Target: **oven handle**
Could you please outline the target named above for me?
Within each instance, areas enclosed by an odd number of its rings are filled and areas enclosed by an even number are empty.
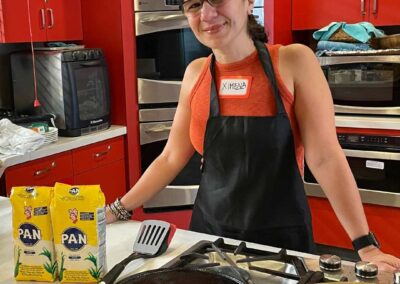
[[[399,160],[400,162],[400,153],[390,152],[373,151],[361,150],[343,149],[344,153],[345,153],[346,157],[365,158],[372,159],[393,160]]]
[[[101,66],[102,64],[100,60],[92,60],[94,61],[80,62],[80,65],[86,67]]]
[[[172,126],[159,125],[161,126],[157,126],[144,130],[146,133],[156,133],[170,131],[172,127]]]
[[[154,16],[150,16],[141,18],[139,22],[142,24],[154,23],[165,22],[170,22],[186,20],[186,16],[182,14],[178,14],[176,15],[170,15]]]

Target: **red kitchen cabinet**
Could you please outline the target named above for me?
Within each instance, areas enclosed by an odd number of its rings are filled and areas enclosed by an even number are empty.
[[[325,198],[309,197],[308,199],[311,210],[315,243],[342,248],[352,249],[351,241],[342,227],[327,199]],[[400,230],[393,230],[393,228],[399,228],[400,224],[400,208],[391,207],[368,204],[364,204],[365,213],[369,224],[370,230],[374,232],[378,239],[381,245],[381,249],[385,252],[400,257],[400,244],[398,240],[400,237]]]
[[[113,202],[116,198],[124,195],[126,191],[126,178],[124,154],[124,141],[122,136],[73,150],[72,154],[74,173],[74,184],[80,185],[87,184],[100,184],[101,188],[105,195],[107,203]]]
[[[81,0],[0,0],[0,43],[30,42],[32,32],[32,41],[36,42],[51,41],[82,40],[83,36],[82,28],[81,9]]]
[[[53,186],[55,182],[73,183],[73,167],[71,153],[69,152],[63,152],[65,153],[50,156],[48,157],[35,160],[7,168],[5,172],[5,180],[7,197],[11,192],[11,187],[16,186]]]
[[[363,21],[368,21],[372,23],[376,26],[400,25],[400,18],[398,12],[400,8],[400,2],[397,0],[339,0],[335,1],[319,0],[292,0],[292,30],[296,30],[319,29],[327,25],[332,22],[340,22],[355,23]]]

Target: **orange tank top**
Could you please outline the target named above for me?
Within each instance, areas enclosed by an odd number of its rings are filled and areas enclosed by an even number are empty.
[[[271,85],[263,69],[258,57],[257,51],[254,52],[242,60],[237,62],[226,64],[221,64],[217,62],[215,68],[217,89],[218,91],[221,76],[251,76],[250,94],[245,98],[219,97],[220,109],[221,115],[228,116],[262,116],[275,115],[276,108]],[[192,90],[190,96],[191,117],[190,126],[190,139],[195,149],[201,154],[203,154],[203,144],[207,120],[209,115],[211,74],[209,68],[211,56],[209,56],[201,71],[199,78]],[[283,82],[278,69],[279,51],[280,45],[267,45],[268,49],[270,53],[279,90],[284,104],[285,109],[289,117],[294,139],[296,157],[300,172],[303,174],[304,166],[304,148],[300,136],[299,129],[294,110],[294,96],[286,87]]]

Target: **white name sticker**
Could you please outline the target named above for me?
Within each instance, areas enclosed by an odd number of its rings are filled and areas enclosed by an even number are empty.
[[[384,168],[384,162],[370,160],[366,160],[366,168],[377,169],[383,170]]]
[[[252,77],[250,76],[223,76],[220,81],[219,90],[219,96],[222,98],[246,98],[249,96],[251,87]]]

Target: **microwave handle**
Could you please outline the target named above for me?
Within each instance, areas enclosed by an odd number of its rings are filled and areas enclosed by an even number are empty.
[[[377,151],[363,150],[343,149],[344,152],[346,157],[361,158],[371,159],[392,160],[396,160],[396,161],[400,160],[400,153],[396,152],[385,152]]]
[[[83,62],[78,63],[82,66],[86,67],[101,66],[102,64],[100,60],[95,60],[91,61]]]

